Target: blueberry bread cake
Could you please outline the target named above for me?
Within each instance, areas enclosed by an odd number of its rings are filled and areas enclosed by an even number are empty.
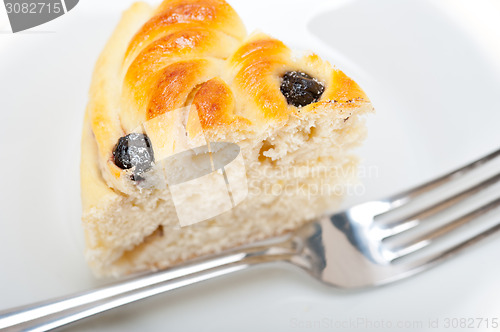
[[[86,243],[86,260],[98,276],[118,276],[141,271],[165,268],[188,259],[281,234],[294,229],[338,204],[348,183],[356,173],[357,161],[351,152],[365,137],[364,114],[372,111],[371,103],[359,86],[342,72],[314,54],[296,55],[280,41],[262,33],[248,34],[236,12],[224,0],[166,0],[157,7],[135,2],[125,13],[101,54],[95,66],[84,123],[82,142],[81,180],[83,209],[83,225]],[[190,208],[185,211],[195,213],[227,199],[227,192],[214,185],[194,191],[178,190],[171,180],[176,174],[166,174],[164,161],[188,151],[203,151],[189,154],[188,163],[176,170],[180,173],[198,163],[201,155],[218,141],[238,146],[237,154],[244,171],[244,178],[237,181],[242,186],[232,193],[243,193],[231,208],[191,224],[180,223],[180,205],[175,204],[178,194]],[[222,174],[216,166],[211,174]]]

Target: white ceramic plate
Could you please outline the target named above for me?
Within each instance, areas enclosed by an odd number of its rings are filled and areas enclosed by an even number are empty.
[[[500,7],[497,1],[448,0],[310,1],[230,0],[250,29],[259,28],[299,48],[316,50],[357,80],[371,98],[378,112],[369,118],[370,137],[360,152],[365,166],[375,170],[363,179],[366,193],[348,198],[345,205],[385,195],[424,181],[495,149],[500,143],[500,50]],[[84,0],[67,14],[42,26],[17,34],[8,33],[4,20],[0,27],[0,88],[0,309],[23,304],[90,288],[100,283],[92,277],[83,259],[80,229],[79,174],[79,147],[81,124],[94,62],[129,1],[110,1]],[[70,327],[78,331],[200,331],[292,331],[331,330],[375,331],[422,331],[438,325],[440,330],[445,330],[446,319],[468,318],[500,319],[500,238],[496,236],[446,264],[411,279],[379,289],[348,293],[325,287],[297,270],[280,267],[265,267],[196,285],[109,312]],[[484,323],[479,330],[491,331]],[[6,19],[1,5],[0,18]]]

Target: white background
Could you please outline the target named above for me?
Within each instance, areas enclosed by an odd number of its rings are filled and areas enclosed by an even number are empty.
[[[370,137],[360,152],[365,166],[377,168],[377,172],[364,180],[366,194],[348,198],[345,205],[390,194],[438,175],[497,148],[500,141],[500,22],[499,1],[406,0],[312,1],[231,0],[250,31],[259,28],[300,49],[313,49],[357,80],[371,98],[378,113],[369,117]],[[82,0],[71,12],[53,21],[25,32],[10,34],[3,6],[0,13],[0,310],[93,287],[98,284],[84,262],[80,224],[79,175],[80,131],[92,70],[98,55],[129,1]],[[416,277],[383,288],[356,292],[343,292],[322,285],[297,270],[281,267],[265,267],[197,285],[153,298],[72,326],[71,330],[135,331],[165,330],[180,331],[332,331],[335,326],[370,321],[374,324],[392,324],[393,331],[428,330],[428,321],[438,319],[442,331],[445,318],[500,318],[500,237],[496,236],[450,262]],[[361,325],[348,325],[341,330],[374,331]],[[408,328],[396,327],[408,323]]]

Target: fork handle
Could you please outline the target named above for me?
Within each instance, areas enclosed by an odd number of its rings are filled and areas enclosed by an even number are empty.
[[[257,264],[278,261],[289,261],[296,251],[294,243],[290,237],[276,239],[276,243],[264,245],[260,244],[239,248],[216,255],[186,263],[177,267],[139,276],[96,289],[12,309],[0,312],[0,329],[7,331],[47,331],[105,311],[139,300],[185,286],[241,270]]]

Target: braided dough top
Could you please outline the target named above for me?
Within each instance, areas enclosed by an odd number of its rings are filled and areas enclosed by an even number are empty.
[[[169,145],[172,154],[181,145],[203,135],[211,140],[228,140],[236,143],[249,135],[256,135],[278,128],[291,117],[306,117],[309,112],[336,112],[339,107],[355,109],[370,102],[362,90],[342,72],[312,53],[299,58],[294,57],[290,49],[281,42],[262,33],[257,33],[247,36],[245,28],[235,11],[224,0],[165,0],[157,9],[143,3],[136,3],[126,12],[100,57],[97,63],[91,88],[87,115],[97,145],[98,157],[103,177],[110,187],[126,193],[127,189],[122,178],[123,170],[114,163],[113,150],[120,138],[132,132],[146,131],[155,144]],[[313,77],[325,87],[318,100],[306,106],[298,107],[291,105],[280,89],[283,75],[292,71],[304,72]],[[188,138],[182,137],[175,128],[180,124],[185,127]],[[184,115],[174,111],[180,109],[186,110]]]

